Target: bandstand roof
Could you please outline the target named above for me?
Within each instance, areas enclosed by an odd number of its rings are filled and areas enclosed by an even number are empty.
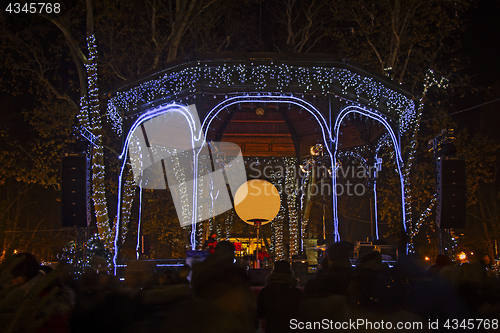
[[[267,96],[289,95],[303,99],[319,110],[328,126],[332,128],[339,110],[348,105],[357,105],[379,112],[396,129],[404,132],[408,122],[412,121],[415,111],[411,95],[385,78],[370,73],[348,63],[330,60],[328,55],[306,55],[258,54],[231,56],[225,54],[220,56],[188,58],[169,64],[166,68],[124,85],[109,93],[108,113],[118,134],[125,133],[138,116],[159,105],[174,102],[187,105],[195,104],[202,122],[218,103],[234,95]],[[324,141],[320,125],[313,115],[298,105],[291,103],[279,103],[270,99],[263,101],[254,98],[223,108],[214,118],[207,130],[207,140],[234,142],[240,146],[244,156],[308,156],[310,146]],[[345,149],[375,143],[383,134],[385,129],[377,123],[362,116],[345,118],[338,137],[339,147]]]

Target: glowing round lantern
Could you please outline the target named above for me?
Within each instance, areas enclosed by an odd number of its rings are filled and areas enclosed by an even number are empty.
[[[281,202],[279,193],[275,186],[270,182],[260,179],[252,179],[241,185],[234,196],[234,204],[236,213],[243,221],[256,227],[257,231],[257,252],[258,254],[260,226],[269,222],[276,217],[280,209]],[[259,268],[259,261],[257,258],[256,263],[256,268]]]
[[[279,193],[275,186],[270,182],[260,179],[252,179],[241,185],[237,191],[234,198],[234,203],[236,212],[241,219],[245,222],[252,225],[259,224],[264,224],[269,222],[276,217],[279,211],[281,202]]]

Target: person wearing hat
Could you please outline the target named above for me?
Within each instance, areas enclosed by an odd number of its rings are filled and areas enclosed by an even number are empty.
[[[296,279],[288,261],[282,260],[274,263],[274,268],[271,273],[266,277],[266,286],[259,292],[257,300],[258,317],[265,320],[265,329],[266,333],[281,332],[287,332],[291,331],[290,326],[290,320],[299,317],[299,308],[302,296],[301,290],[297,288],[298,280]]]

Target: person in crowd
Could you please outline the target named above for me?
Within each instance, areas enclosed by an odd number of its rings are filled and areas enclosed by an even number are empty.
[[[58,289],[57,293],[53,296],[45,303],[43,311],[44,315],[48,318],[41,328],[36,330],[36,333],[63,333],[68,332],[69,318],[76,304],[76,294],[70,287],[64,286],[58,276],[57,276],[53,282],[43,290],[40,296],[48,295],[53,289]],[[40,266],[40,271],[47,275],[49,275],[54,269],[49,266]]]
[[[333,243],[328,247],[327,254],[327,262],[323,262],[323,268],[319,271],[314,279],[309,280],[305,287],[304,294],[308,297],[315,295],[320,296],[324,296],[333,294],[340,295],[345,295],[350,280],[350,276],[352,272],[352,266],[350,260],[354,247],[352,243],[344,241]]]
[[[429,268],[429,272],[432,274],[437,274],[445,267],[453,265],[453,261],[449,256],[442,254],[438,254],[435,259],[435,263]]]
[[[33,325],[34,332],[39,333],[53,332],[58,333],[64,333],[68,332],[68,324],[69,316],[75,305],[76,300],[73,292],[68,288],[63,287],[56,273],[49,266],[41,266],[35,256],[30,253],[21,253],[14,255],[11,259],[13,264],[17,262],[11,271],[11,279],[7,289],[5,289],[6,294],[4,299],[7,303],[4,304],[3,310],[9,309],[9,306],[4,306],[10,301],[14,301],[11,305],[16,315],[10,318],[15,320],[23,315],[23,311],[29,311],[28,316],[24,317],[23,321],[15,323],[11,322],[8,326],[9,328],[16,327],[21,328],[27,326]],[[44,298],[44,306],[37,309],[35,304]],[[38,319],[38,325],[34,322]]]
[[[101,282],[99,275],[94,269],[87,267],[83,273],[79,278],[77,285],[77,304],[70,318],[70,328],[73,333],[85,332],[91,328],[94,324],[95,318],[90,317],[90,315],[99,304],[104,300],[106,293]]]
[[[444,322],[448,319],[486,318],[491,319],[500,317],[500,283],[487,272],[486,265],[480,261],[457,265],[451,264],[449,257],[437,256],[434,268],[426,271],[411,255],[403,256],[390,268],[383,262],[381,254],[376,251],[369,252],[357,260],[355,269],[351,265],[352,244],[345,242],[331,244],[316,276],[307,283],[303,294],[288,261],[277,261],[266,279],[266,285],[254,299],[246,270],[235,264],[235,252],[232,242],[220,241],[205,261],[193,266],[191,285],[187,279],[191,268],[185,264],[176,275],[172,271],[172,284],[162,284],[155,277],[155,268],[148,263],[131,262],[126,270],[125,279],[119,289],[111,276],[103,276],[90,267],[74,280],[70,275],[75,272],[63,264],[54,273],[50,267],[42,266],[32,254],[20,253],[0,266],[1,287],[0,302],[15,301],[10,309],[14,311],[36,290],[34,301],[45,298],[46,302],[34,316],[42,325],[32,331],[36,333],[124,332],[155,332],[256,333],[261,318],[266,333],[290,331],[290,320],[312,321],[331,320],[341,322],[362,318],[372,322]],[[34,321],[18,322],[20,330]],[[10,277],[6,283],[5,267],[9,264]],[[0,332],[6,327],[0,322]],[[4,306],[2,315],[9,313]],[[76,291],[72,293],[66,282]],[[106,286],[108,279],[113,286]]]
[[[296,279],[288,261],[282,260],[274,263],[274,268],[271,273],[266,277],[266,286],[259,293],[257,299],[258,312],[259,318],[265,319],[265,333],[282,332],[290,332],[290,320],[294,318],[299,318],[299,308],[302,296],[301,290],[297,288],[298,281]]]
[[[137,295],[143,288],[154,282],[156,264],[153,262],[141,260],[133,260],[128,263],[126,268],[124,281],[120,288],[120,292],[126,293],[133,297]]]
[[[377,251],[372,251],[365,254],[358,259],[356,267],[353,271],[351,276],[352,278],[348,288],[347,298],[349,307],[347,317],[354,320],[358,318],[363,318],[368,321],[373,322],[389,322],[393,323],[402,322],[414,323],[419,322],[427,322],[424,318],[413,312],[406,305],[407,299],[410,289],[404,276],[400,271],[391,269],[383,262],[381,253]],[[404,330],[406,332],[420,332],[429,328],[427,327],[414,327]],[[377,329],[367,329],[366,332],[377,332]]]
[[[451,318],[455,318],[460,321],[471,317],[464,305],[464,303],[450,285],[436,275],[429,272],[419,261],[419,257],[416,253],[408,255],[400,255],[397,261],[389,271],[391,280],[389,284],[394,291],[391,291],[398,299],[401,304],[399,308],[404,309],[419,317],[424,321],[438,321],[441,323]]]
[[[12,277],[11,286],[16,286],[21,287],[27,290],[29,287],[44,275],[40,270],[40,265],[38,261],[35,256],[29,253],[19,253],[13,256],[16,259],[21,259],[21,262],[12,269],[11,273]]]
[[[388,266],[382,262],[382,254],[378,251],[371,251],[361,256],[357,261],[356,268],[353,270],[348,288],[348,300],[351,305],[361,305],[367,308],[377,308],[379,309],[390,306],[390,304],[398,305],[397,301],[390,298],[394,296],[387,291],[392,287],[391,291],[396,288],[388,283],[390,277],[388,274]]]
[[[482,318],[500,315],[500,282],[495,278],[490,277],[484,263],[478,261],[465,263],[458,266],[449,266],[441,270],[439,275],[445,280],[465,303],[467,310],[471,313],[473,317]]]
[[[192,275],[191,283],[195,296],[209,303],[220,315],[224,315],[227,319],[228,325],[231,321],[236,327],[235,330],[241,332],[246,331],[253,332],[257,329],[258,321],[256,310],[256,304],[251,292],[249,279],[244,269],[234,264],[235,258],[235,249],[233,244],[228,241],[222,241],[217,243],[213,254],[209,255],[203,262],[194,265]]]
[[[341,321],[347,318],[349,309],[347,301],[347,293],[350,280],[351,280],[352,268],[350,260],[354,246],[350,243],[345,241],[330,244],[327,250],[327,257],[323,260],[322,267],[317,273],[315,277],[307,282],[304,289],[303,300],[300,307],[300,315],[303,320],[312,321],[319,321],[326,319],[336,321]]]

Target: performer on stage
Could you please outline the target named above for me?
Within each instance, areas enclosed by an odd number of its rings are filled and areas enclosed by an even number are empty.
[[[269,262],[270,257],[269,255],[264,248],[262,248],[259,250],[258,257],[259,262],[260,260],[261,266],[262,267],[267,267]]]
[[[208,240],[207,240],[203,246],[204,251],[205,250],[208,249],[210,254],[214,253],[215,248],[217,244],[217,238],[216,234],[212,234]]]

